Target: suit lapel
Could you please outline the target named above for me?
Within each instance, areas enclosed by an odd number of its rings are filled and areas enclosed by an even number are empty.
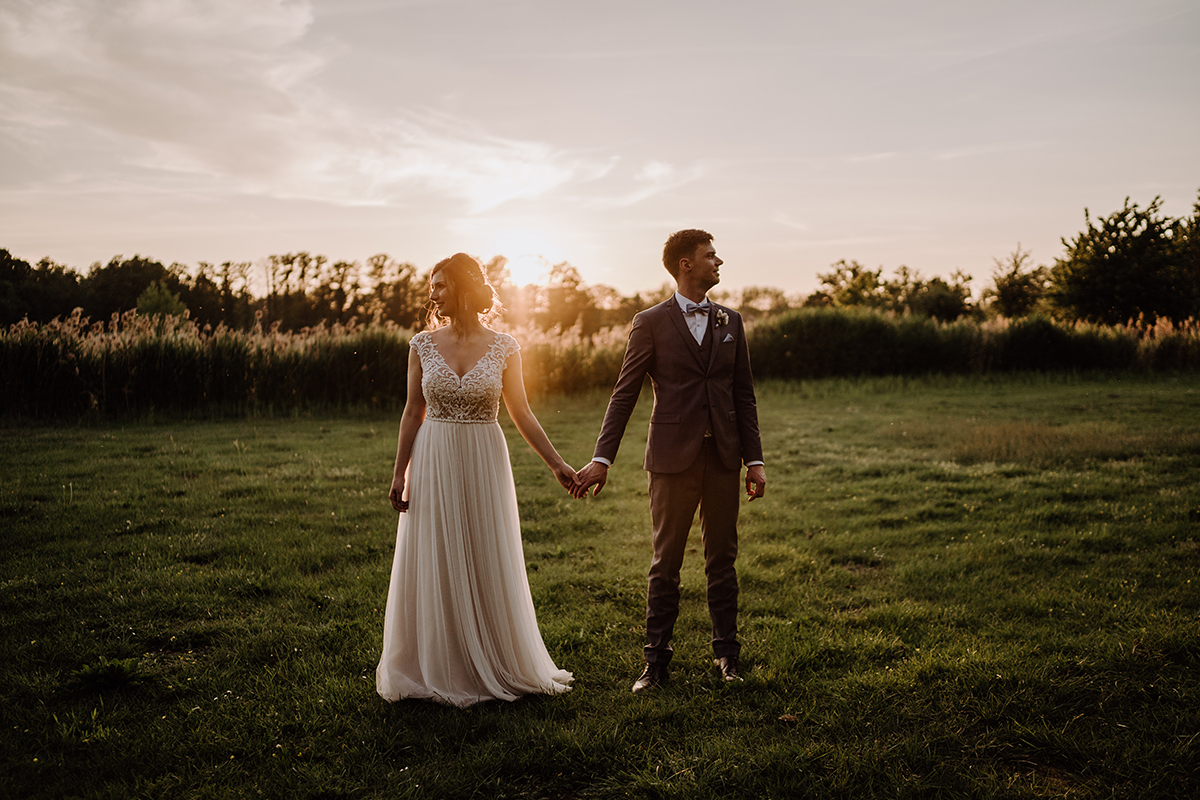
[[[683,344],[701,369],[707,369],[700,356],[700,349],[687,325],[677,301],[673,297],[668,300],[668,306],[667,310],[672,322],[683,340]]]
[[[708,363],[706,366],[706,375],[710,370],[715,362],[720,344],[718,337],[719,333],[719,329],[716,324],[716,319],[718,306],[711,304],[710,310],[708,316],[708,325],[706,335],[711,337]]]

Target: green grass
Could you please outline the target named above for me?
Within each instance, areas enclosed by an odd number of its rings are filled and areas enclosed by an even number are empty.
[[[745,683],[724,686],[711,667],[700,555],[688,555],[671,685],[654,696],[628,692],[640,666],[645,573],[649,557],[646,479],[639,467],[649,402],[640,405],[602,497],[572,502],[508,426],[524,526],[526,560],[543,635],[557,664],[577,675],[572,693],[457,710],[420,702],[387,704],[372,687],[396,521],[386,501],[397,419],[371,416],[0,429],[0,653],[0,796],[25,798],[224,797],[336,798],[415,797],[1072,797],[1178,798],[1200,794],[1200,402],[1200,378],[1028,377],[826,380],[760,388],[768,497],[743,507],[740,557]],[[606,398],[593,395],[541,401],[538,416],[568,461],[588,458]]]

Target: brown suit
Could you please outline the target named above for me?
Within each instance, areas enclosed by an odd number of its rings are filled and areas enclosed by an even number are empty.
[[[670,641],[678,612],[680,568],[693,517],[699,505],[705,556],[708,604],[713,624],[712,644],[715,657],[738,655],[736,635],[737,581],[735,570],[740,464],[763,461],[755,396],[743,320],[734,310],[712,304],[703,342],[697,346],[674,295],[666,301],[635,316],[620,375],[610,400],[594,456],[612,462],[648,374],[655,394],[643,467],[649,472],[654,550],[648,585],[646,661],[665,664],[672,656]],[[720,325],[718,310],[729,319]]]

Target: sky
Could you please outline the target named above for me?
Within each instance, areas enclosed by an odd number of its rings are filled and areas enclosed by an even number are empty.
[[[927,0],[739,0],[562,2],[558,0],[0,0],[0,247],[32,262],[46,256],[84,271],[91,263],[137,254],[170,263],[250,261],[301,250],[357,261],[381,252],[425,269],[454,252],[508,257],[515,283],[535,282],[553,262],[569,261],[589,284],[607,284],[626,294],[658,287],[669,278],[660,262],[662,242],[675,229],[698,226],[712,232],[724,265],[721,289],[767,285],[806,295],[841,258],[891,273],[902,264],[930,278],[964,270],[978,292],[1018,243],[1037,264],[1050,264],[1084,225],[1085,207],[1096,217],[1161,196],[1165,214],[1189,215],[1200,187],[1200,4],[1192,0]]]

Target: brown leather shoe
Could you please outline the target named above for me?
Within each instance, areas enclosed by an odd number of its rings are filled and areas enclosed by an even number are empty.
[[[633,685],[632,690],[635,694],[650,688],[662,686],[667,683],[669,676],[667,665],[647,662],[642,673]]]
[[[727,682],[742,681],[739,671],[738,656],[726,656],[714,660],[714,664],[720,669],[723,680]]]

